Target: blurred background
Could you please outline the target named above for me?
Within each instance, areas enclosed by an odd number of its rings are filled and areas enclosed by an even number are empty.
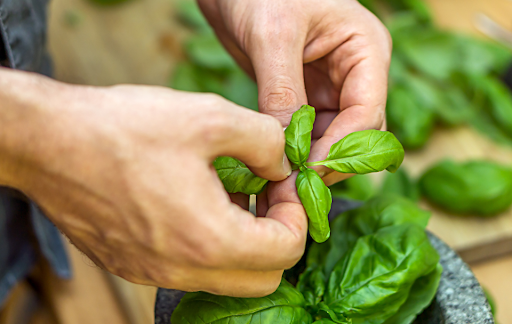
[[[388,124],[407,149],[402,176],[411,184],[436,162],[449,158],[458,162],[485,159],[512,166],[512,94],[506,82],[512,74],[512,0],[363,0],[363,4],[379,16],[389,28],[394,40],[394,53],[391,67],[388,109]],[[191,91],[216,92],[245,107],[257,110],[257,89],[253,82],[239,70],[217,41],[192,0],[52,0],[50,7],[49,32],[49,48],[54,60],[55,79],[71,83],[103,86],[124,83],[160,85]],[[87,323],[138,324],[153,323],[153,311],[156,288],[134,285],[102,271],[72,246],[68,246],[73,266],[74,278],[68,282],[57,279],[45,264],[40,264],[34,273],[32,281],[20,283],[11,296],[4,311],[0,312],[0,324],[83,324]],[[512,209],[486,217],[451,213],[430,203],[417,195],[420,204],[434,213],[428,228],[455,249],[472,268],[477,277],[495,301],[497,322],[512,324]],[[381,174],[352,180],[333,189],[334,195],[361,200],[367,199],[385,180]],[[35,316],[27,316],[27,309],[36,310]],[[42,291],[43,302],[36,297]]]

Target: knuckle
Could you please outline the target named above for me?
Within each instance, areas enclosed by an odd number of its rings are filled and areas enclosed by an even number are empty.
[[[271,115],[278,119],[283,125],[289,125],[289,118],[294,111],[299,105],[299,94],[294,90],[292,81],[285,77],[276,77],[268,83],[263,91],[262,106],[263,112]],[[284,124],[282,118],[286,118],[287,120]]]

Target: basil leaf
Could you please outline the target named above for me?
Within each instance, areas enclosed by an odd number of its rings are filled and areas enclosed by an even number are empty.
[[[418,184],[410,178],[410,177],[404,169],[405,168],[401,168],[395,173],[388,173],[383,181],[382,186],[380,191],[385,194],[396,194],[408,198],[414,202],[418,202],[420,197],[420,192]]]
[[[328,218],[328,214],[331,208],[332,200],[330,191],[316,171],[306,168],[302,168],[298,175],[296,182],[296,185],[299,197],[307,213],[309,221],[309,231],[311,236],[316,242],[321,243],[327,240],[330,235],[330,231]]]
[[[434,126],[435,114],[433,110],[427,109],[418,102],[417,97],[402,86],[396,86],[391,88],[388,94],[387,111],[387,121],[389,129],[393,132],[405,147],[411,149],[415,149],[423,146],[429,138]]]
[[[316,165],[323,165],[338,172],[362,174],[381,171],[386,169],[391,172],[395,172],[401,164],[404,158],[404,151],[402,146],[393,134],[388,132],[373,130],[366,130],[349,134],[341,140],[332,146],[326,160],[318,162],[309,163],[305,164],[309,166]]]
[[[337,314],[343,314],[352,319],[372,323],[382,323],[396,313],[405,302],[413,285],[417,279],[429,273],[435,269],[439,260],[436,250],[431,246],[424,229],[414,224],[405,224],[382,228],[374,234],[361,237],[344,259],[340,260],[331,274],[327,291],[324,300],[327,305]]]
[[[303,308],[305,304],[303,296],[294,287],[284,280],[281,283],[276,292],[268,296],[260,298],[236,298],[224,296],[218,296],[203,292],[187,293],[183,298],[172,315],[171,320],[172,324],[184,324],[197,323],[208,324],[213,323],[248,324],[270,323],[283,324],[311,324],[312,320],[311,315]]]
[[[374,190],[372,180],[366,175],[357,175],[352,177],[333,185],[329,187],[331,191],[332,196],[340,198],[356,200],[364,201],[369,199],[374,194]]]
[[[300,167],[302,165],[306,162],[309,156],[311,145],[311,134],[315,118],[315,109],[312,107],[304,104],[300,109],[293,114],[290,124],[285,131],[285,137],[286,141],[285,152],[290,161]]]
[[[472,161],[460,164],[447,160],[439,163],[427,171],[420,179],[420,185],[422,192],[429,201],[451,212],[463,214],[475,214],[483,216],[490,216],[506,210],[512,205],[512,169],[493,162],[485,161]]]
[[[432,301],[437,291],[442,273],[443,269],[441,265],[437,264],[436,268],[430,273],[416,280],[410,290],[409,296],[405,302],[395,314],[384,322],[384,324],[410,324]]]
[[[244,163],[234,158],[228,157],[218,157],[213,164],[219,177],[228,193],[238,193],[238,192],[250,195],[255,194],[259,194],[264,188],[268,181],[268,180],[260,178],[253,174]]]
[[[325,291],[325,287],[327,280],[321,265],[316,264],[308,267],[299,277],[299,280],[297,284],[297,289],[304,295],[306,306],[312,306],[316,305],[321,302]]]
[[[322,252],[325,255],[322,261],[324,271],[326,276],[330,274],[336,263],[346,255],[360,237],[373,234],[379,230],[390,226],[408,224],[415,224],[423,228],[427,226],[430,217],[430,213],[418,207],[417,204],[405,198],[391,194],[381,194],[371,199],[363,206],[355,210],[350,211],[340,215],[331,222],[332,237],[324,245],[330,249],[326,252]]]

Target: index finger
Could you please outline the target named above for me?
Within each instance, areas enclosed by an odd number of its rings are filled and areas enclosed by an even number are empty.
[[[325,130],[323,136],[313,145],[310,156],[310,161],[320,161],[327,157],[330,147],[347,135],[353,132],[369,129],[383,129],[385,122],[385,110],[387,94],[388,76],[390,53],[386,53],[385,45],[382,45],[380,41],[373,43],[371,39],[359,39],[357,37],[346,42],[360,42],[360,44],[343,44],[333,53],[329,66],[337,67],[336,71],[330,72],[334,75],[339,74],[334,79],[339,80],[341,89],[339,103],[340,111]],[[323,177],[330,173],[335,172],[325,167],[316,167],[315,170]],[[350,46],[358,52],[352,52],[342,46]],[[350,55],[359,56],[359,60],[351,59]],[[349,62],[356,62],[352,66]]]

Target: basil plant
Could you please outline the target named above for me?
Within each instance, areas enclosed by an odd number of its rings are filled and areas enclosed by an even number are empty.
[[[311,146],[311,135],[315,118],[315,108],[305,105],[293,114],[291,122],[285,131],[286,144],[285,152],[294,169],[298,169],[299,173],[296,182],[298,194],[308,216],[310,234],[315,241],[320,243],[326,241],[330,235],[330,229],[328,219],[328,214],[331,208],[332,199],[330,191],[316,171],[309,167],[315,166],[324,166],[341,173],[364,174],[386,170],[394,172],[399,168],[404,158],[404,150],[401,144],[392,133],[378,130],[367,130],[351,133],[332,146],[326,159],[322,161],[308,162]],[[230,157],[219,157],[213,163],[227,192],[232,193],[259,194],[264,188],[268,181],[255,176],[241,161]]]
[[[313,243],[307,254],[305,271],[301,274],[295,287],[283,279],[277,291],[268,296],[260,298],[237,298],[213,295],[203,292],[187,293],[172,315],[171,324],[203,323],[250,324],[331,324],[335,323],[368,324],[410,324],[433,300],[438,287],[442,271],[439,261],[439,256],[428,240],[425,230],[430,214],[420,209],[414,202],[397,195],[380,195],[371,199],[362,207],[340,215],[332,221],[332,236],[323,244]]]

